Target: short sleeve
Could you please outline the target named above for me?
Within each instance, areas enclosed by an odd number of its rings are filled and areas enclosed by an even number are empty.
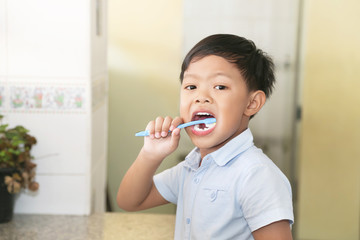
[[[265,164],[266,165],[259,164],[259,165],[252,167],[249,171],[243,182],[240,198],[240,202],[245,218],[247,221],[252,232],[271,223],[282,220],[289,220],[290,224],[292,224],[294,219],[293,214],[291,185],[285,176],[277,169]]]
[[[182,172],[184,168],[181,163],[177,165],[158,174],[154,176],[153,180],[156,187],[160,194],[168,201],[172,203],[177,204],[177,201],[179,193],[181,179],[181,172]]]

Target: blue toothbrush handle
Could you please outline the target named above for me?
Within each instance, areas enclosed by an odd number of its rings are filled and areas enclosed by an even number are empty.
[[[207,119],[200,120],[188,122],[188,123],[181,124],[176,128],[180,128],[180,129],[190,126],[198,124],[206,123],[205,124],[215,123],[216,121],[216,119],[214,118],[209,118]]]
[[[177,128],[181,129],[186,127],[198,124],[204,124],[202,123],[208,124],[217,122],[215,118],[208,118],[206,119],[200,120],[188,122],[189,123],[180,124]],[[150,135],[148,130],[144,130],[146,131],[142,131],[135,134],[135,136],[143,137],[148,136]],[[171,132],[170,129],[169,132]]]
[[[139,137],[143,137],[148,136],[150,135],[148,130],[144,130],[146,131],[142,131],[135,134],[135,136]],[[171,132],[169,129],[169,134]]]
[[[135,134],[135,136],[139,137],[143,137],[148,136],[150,135],[148,130],[144,130],[146,131],[142,131]]]

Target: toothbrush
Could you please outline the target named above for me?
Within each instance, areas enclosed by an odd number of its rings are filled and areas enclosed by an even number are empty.
[[[188,122],[189,123],[180,124],[180,125],[176,127],[180,129],[190,126],[200,124],[209,124],[217,122],[215,118],[207,118],[205,119],[199,120]],[[143,131],[142,131],[135,134],[135,136],[146,137],[144,136],[149,136],[149,131],[147,130]],[[171,132],[170,129],[169,132]]]

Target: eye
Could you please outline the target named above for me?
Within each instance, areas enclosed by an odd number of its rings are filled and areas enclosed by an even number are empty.
[[[219,85],[215,86],[215,89],[219,90],[223,90],[227,89],[227,87],[223,85]]]
[[[196,86],[195,85],[189,85],[184,88],[188,90],[192,90],[196,89]]]

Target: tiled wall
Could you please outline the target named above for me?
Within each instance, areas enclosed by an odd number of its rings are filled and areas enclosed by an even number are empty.
[[[37,180],[40,184],[40,188],[36,193],[25,191],[19,194],[14,211],[22,213],[89,214],[93,209],[103,210],[105,194],[105,174],[102,165],[106,166],[106,149],[104,145],[107,123],[107,84],[106,61],[106,30],[105,18],[106,1],[36,0],[29,1],[23,0],[0,0],[0,111],[11,126],[24,125],[39,142],[33,149],[34,161],[37,165]],[[100,22],[103,27],[104,34],[96,35],[97,16],[95,6],[97,2],[103,7]],[[101,184],[95,189],[91,180],[93,175],[97,175]],[[102,200],[95,201],[91,192],[102,192]],[[98,141],[91,128],[97,128],[102,127],[97,133],[104,135]],[[92,151],[94,145],[101,147],[95,157]],[[94,125],[94,116],[99,110],[103,114],[101,118],[97,117]],[[101,207],[94,207],[98,203]]]

